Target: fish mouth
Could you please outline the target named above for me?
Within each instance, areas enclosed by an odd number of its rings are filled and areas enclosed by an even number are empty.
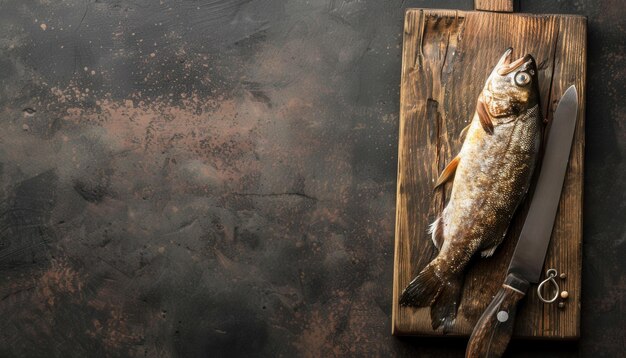
[[[511,61],[511,55],[513,50],[512,48],[508,48],[503,55],[499,61],[496,67],[498,71],[496,71],[499,75],[504,76],[514,71],[524,64],[529,63],[534,61],[533,57],[529,54],[524,55],[523,57],[519,58],[512,62]]]

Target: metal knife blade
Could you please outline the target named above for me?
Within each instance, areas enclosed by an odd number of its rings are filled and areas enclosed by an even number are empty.
[[[540,277],[552,231],[562,189],[577,120],[578,102],[578,94],[575,86],[570,86],[563,95],[554,114],[537,184],[528,213],[507,273],[514,273],[524,278],[531,283],[537,283]]]

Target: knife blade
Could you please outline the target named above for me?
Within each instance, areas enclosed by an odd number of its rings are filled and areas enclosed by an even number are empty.
[[[525,297],[530,284],[539,282],[549,243],[560,198],[577,120],[578,102],[578,92],[573,84],[563,94],[554,114],[534,195],[507,273],[504,283],[475,326],[469,341],[466,352],[466,358],[485,357],[500,357],[504,352],[512,335],[518,302]]]

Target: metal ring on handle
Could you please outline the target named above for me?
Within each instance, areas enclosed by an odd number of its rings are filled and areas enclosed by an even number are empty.
[[[540,300],[545,303],[552,303],[557,300],[560,291],[559,287],[557,283],[554,279],[558,274],[557,270],[555,269],[549,269],[546,273],[548,277],[540,283],[537,289],[537,294]],[[554,297],[548,300],[543,297],[541,292],[544,285],[549,282],[550,282],[554,285],[555,289],[555,292]]]

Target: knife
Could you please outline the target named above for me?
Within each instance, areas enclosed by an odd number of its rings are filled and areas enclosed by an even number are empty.
[[[466,352],[466,358],[499,357],[503,354],[511,338],[518,304],[525,295],[530,285],[539,281],[552,231],[562,189],[576,123],[578,107],[578,96],[576,88],[572,85],[566,91],[562,97],[555,112],[532,202],[509,266],[504,283],[476,324],[469,340]]]

